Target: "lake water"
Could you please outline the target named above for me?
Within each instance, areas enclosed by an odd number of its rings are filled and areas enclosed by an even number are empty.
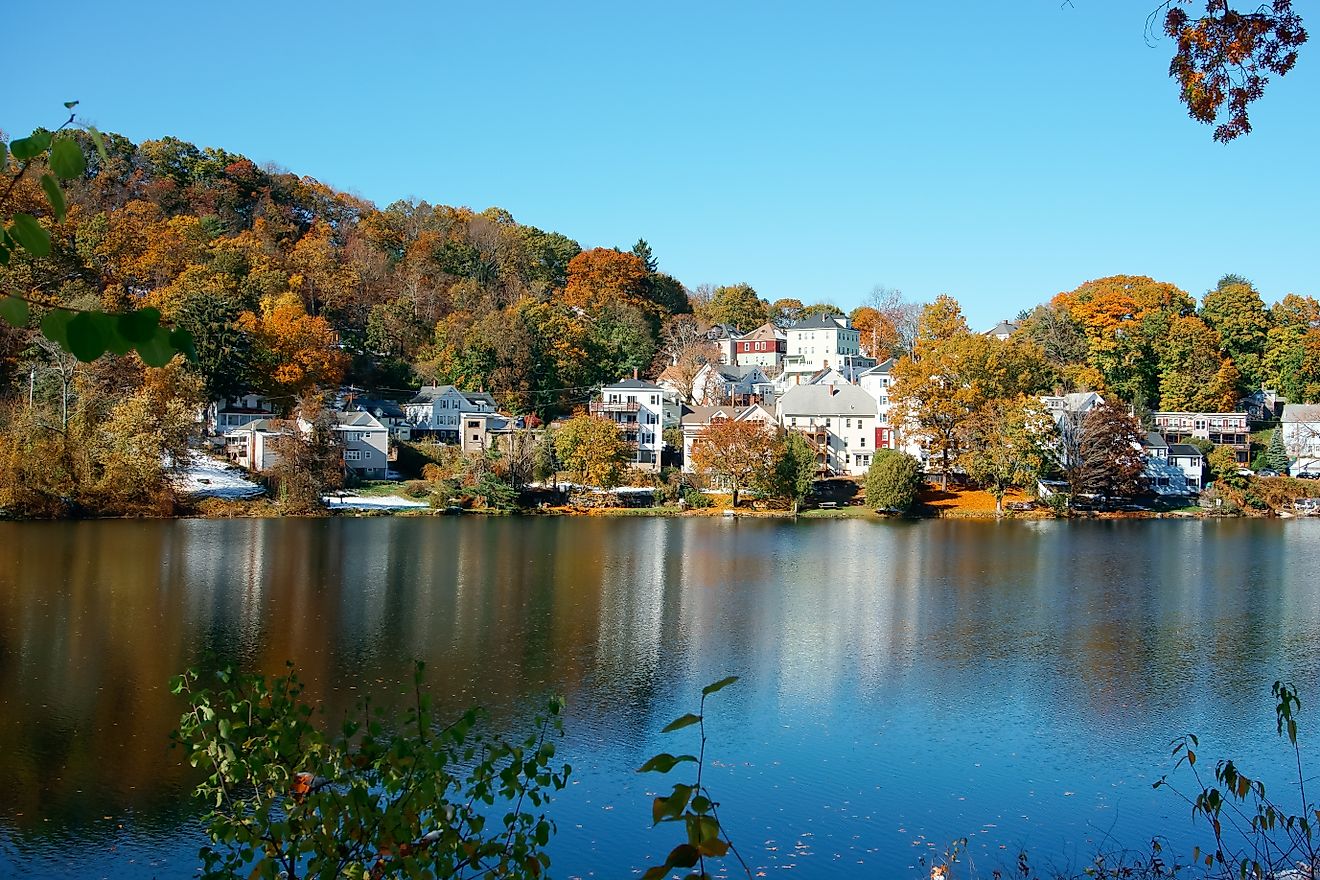
[[[669,851],[674,829],[650,830],[649,802],[660,778],[631,772],[656,750],[680,751],[685,733],[659,735],[668,720],[695,707],[700,687],[729,673],[743,680],[710,700],[711,784],[732,837],[755,868],[807,877],[922,877],[923,860],[963,836],[978,870],[1009,863],[1024,846],[1040,861],[1080,864],[1097,848],[1142,847],[1158,832],[1182,853],[1196,840],[1185,804],[1149,784],[1169,769],[1168,740],[1189,729],[1200,734],[1202,756],[1234,755],[1248,771],[1287,763],[1275,731],[1270,686],[1281,677],[1301,686],[1304,738],[1312,727],[1320,661],[1320,521],[920,522],[597,519],[341,519],[0,524],[0,876],[154,878],[189,876],[201,841],[187,775],[167,740],[182,708],[166,681],[209,649],[271,673],[293,659],[314,696],[336,712],[363,693],[398,694],[415,657],[427,660],[432,691],[444,707],[484,703],[502,726],[515,727],[548,692],[564,693],[570,706],[560,755],[575,766],[571,785],[557,799],[553,876],[627,877]]]

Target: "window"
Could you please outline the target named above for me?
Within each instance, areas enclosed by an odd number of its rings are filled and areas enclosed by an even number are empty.
[[[825,423],[825,427],[827,428],[831,427],[831,418],[827,417],[826,416]]]
[[[862,448],[866,448],[866,437],[863,433],[860,438],[860,442],[859,444]]]
[[[792,427],[796,427],[797,425],[797,421],[796,417],[790,417],[790,426]]]
[[[480,428],[480,422],[475,420],[469,420],[467,423],[467,427],[471,429],[472,428]]]
[[[847,417],[845,427],[847,428],[851,428],[852,426],[852,419]]]
[[[357,461],[362,459],[362,450],[350,449],[349,450],[345,450],[344,457],[346,461]]]

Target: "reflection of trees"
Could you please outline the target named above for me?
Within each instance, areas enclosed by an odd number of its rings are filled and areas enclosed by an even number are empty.
[[[336,718],[363,694],[402,693],[414,657],[428,661],[430,686],[443,706],[489,705],[501,723],[519,716],[532,694],[561,690],[601,736],[637,741],[685,688],[736,671],[760,712],[829,715],[892,700],[921,700],[956,710],[1010,704],[1024,717],[1118,732],[1161,719],[1232,718],[1259,709],[1262,683],[1295,673],[1290,662],[1312,662],[1320,612],[1313,596],[1315,566],[1281,552],[1294,537],[1274,523],[764,523],[747,520],[459,519],[373,519],[0,524],[7,565],[0,569],[0,778],[10,782],[5,819],[32,830],[46,819],[75,824],[107,814],[177,810],[189,785],[165,743],[180,710],[164,683],[208,647],[247,666],[273,672],[294,657],[312,695]]]

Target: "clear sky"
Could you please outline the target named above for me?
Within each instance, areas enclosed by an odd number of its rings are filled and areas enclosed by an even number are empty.
[[[0,127],[14,133],[59,120],[63,100],[79,99],[84,120],[139,141],[169,134],[309,175],[383,205],[407,197],[477,208],[499,205],[523,222],[568,234],[586,246],[626,246],[645,236],[664,269],[690,286],[747,281],[769,300],[787,296],[853,307],[879,284],[924,301],[943,291],[958,297],[973,324],[986,326],[1091,278],[1120,273],[1153,275],[1199,295],[1227,271],[1252,278],[1269,302],[1288,292],[1320,294],[1320,35],[1305,48],[1295,72],[1273,83],[1251,114],[1256,132],[1228,146],[1212,142],[1210,128],[1188,120],[1167,73],[1170,43],[1147,44],[1144,25],[1155,0],[1051,0],[817,3],[667,2],[663,3],[361,2],[65,3],[57,19],[33,2],[8,10],[0,50],[10,76],[21,70],[25,86],[6,89]],[[1320,13],[1320,4],[1300,0],[1302,15]]]

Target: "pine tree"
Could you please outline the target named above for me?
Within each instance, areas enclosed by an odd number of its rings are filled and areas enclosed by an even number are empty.
[[[1281,429],[1277,428],[1273,431],[1267,451],[1267,460],[1270,468],[1282,474],[1287,472],[1290,461],[1284,443]]]

